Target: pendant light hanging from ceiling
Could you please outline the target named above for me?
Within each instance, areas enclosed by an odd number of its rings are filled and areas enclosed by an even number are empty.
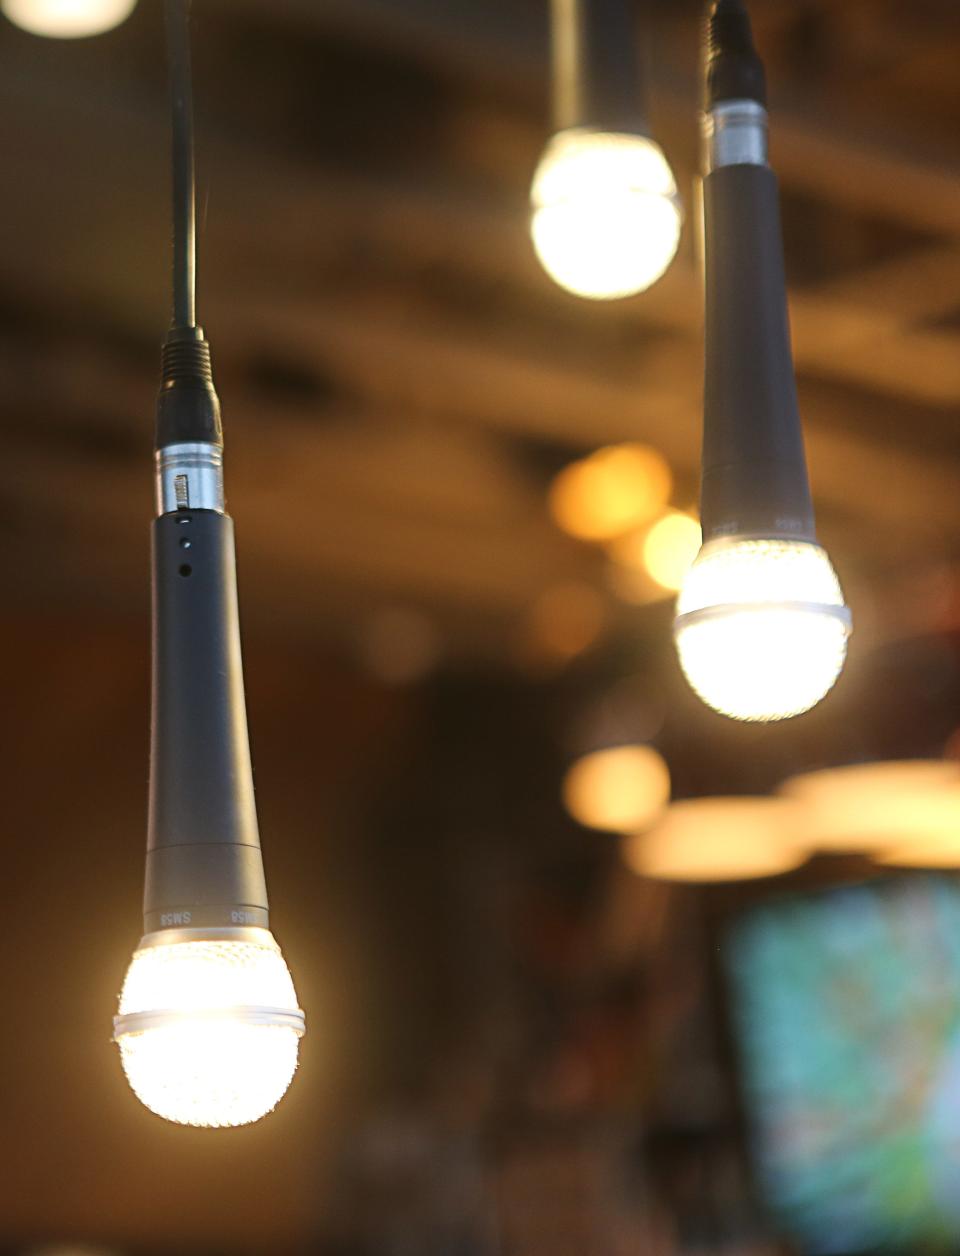
[[[268,907],[255,808],[241,663],[232,521],[224,510],[220,408],[212,380],[209,346],[195,317],[195,234],[193,129],[189,34],[189,0],[166,0],[173,128],[174,318],[163,348],[156,431],[157,516],[153,529],[153,693],[149,821],[143,935],[127,971],[113,1028],[124,1070],[135,1093],[147,1107],[172,1122],[201,1126],[235,1126],[257,1120],[273,1108],[291,1082],[305,1025],[287,966],[269,928]]]
[[[651,138],[644,111],[635,4],[628,0],[551,0],[553,110],[554,132],[539,162],[531,188],[531,231],[535,249],[546,271],[558,285],[579,296],[596,299],[621,298],[644,291],[664,273],[676,253],[683,219],[675,178],[660,146]]]
[[[0,11],[13,23],[31,34],[50,38],[75,39],[91,37],[110,31],[124,22],[134,10],[137,0],[0,0]]]
[[[703,128],[706,313],[704,426],[701,495],[702,548],[678,597],[675,635],[680,661],[689,683],[707,705],[736,720],[771,721],[797,715],[818,703],[834,684],[844,663],[851,622],[834,569],[816,539],[791,355],[776,178],[767,162],[767,119],[764,71],[753,44],[749,20],[741,0],[712,0],[707,16],[706,93]]]

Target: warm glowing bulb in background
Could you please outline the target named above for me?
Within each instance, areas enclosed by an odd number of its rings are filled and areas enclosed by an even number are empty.
[[[145,1107],[175,1123],[209,1127],[237,1126],[256,1121],[272,1110],[288,1088],[295,1071],[304,1023],[288,968],[272,935],[267,929],[221,930],[222,936],[167,940],[164,934],[148,935],[134,954],[123,984],[114,1036],[120,1047],[122,1065],[132,1088]]]
[[[699,551],[701,543],[701,530],[698,520],[680,512],[670,512],[651,526],[644,539],[643,550],[646,569],[652,578],[665,590],[679,591]]]
[[[886,866],[902,868],[923,868],[947,870],[960,870],[960,828],[954,827],[952,833],[938,836],[913,836],[883,850],[873,852],[875,861]]]
[[[592,752],[577,760],[569,769],[563,782],[563,797],[566,808],[572,817],[585,826],[613,832],[628,833],[643,829],[656,820],[670,799],[670,774],[664,759],[653,747],[642,745],[622,745]]]
[[[801,865],[808,852],[797,842],[791,806],[784,799],[748,797],[699,798],[671,804],[658,824],[649,833],[633,835],[624,840],[623,857],[628,867],[640,875],[663,880],[698,882],[731,881],[777,875]]]
[[[781,794],[797,805],[803,838],[820,851],[888,853],[897,862],[910,862],[908,854],[930,853],[938,847],[945,852],[960,849],[960,769],[955,762],[940,760],[909,760],[862,763],[818,770],[789,778],[780,788]]]
[[[701,530],[698,521],[688,514],[671,509],[644,531],[631,533],[614,541],[610,547],[610,555],[616,564],[629,570],[645,572],[661,589],[675,592],[680,589],[701,547]]]
[[[715,540],[704,546],[685,581],[678,600],[675,635],[681,666],[692,688],[708,706],[732,718],[751,721],[771,721],[798,715],[817,704],[835,683],[845,659],[850,622],[837,577],[825,551],[814,543],[780,539]]]
[[[0,9],[9,20],[32,34],[55,38],[77,38],[97,35],[112,29],[126,20],[135,8],[137,0],[1,0]]]
[[[653,519],[664,509],[672,488],[672,477],[668,464],[656,450],[636,442],[602,448],[564,468],[555,478],[551,486],[549,499],[551,512],[558,525],[570,535],[582,540],[601,541],[612,539]]]
[[[531,190],[533,244],[543,267],[558,285],[579,296],[596,299],[620,298],[642,292],[655,282],[668,268],[678,248],[682,218],[675,179],[663,152],[655,142],[643,136],[574,127],[556,134],[549,142],[537,168]]]

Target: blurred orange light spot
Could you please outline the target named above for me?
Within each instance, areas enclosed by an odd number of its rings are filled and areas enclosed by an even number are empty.
[[[781,794],[797,803],[802,838],[815,848],[830,851],[883,852],[895,845],[899,850],[911,842],[942,842],[960,834],[960,770],[956,763],[941,760],[875,762],[821,770],[789,779],[781,788]]]
[[[777,875],[801,865],[807,852],[795,841],[791,806],[784,799],[749,797],[699,798],[670,805],[657,826],[648,833],[631,836],[624,841],[623,856],[628,867],[640,875],[670,881],[697,882],[733,881]]]
[[[624,745],[592,752],[577,760],[567,772],[563,785],[564,804],[572,817],[585,826],[613,832],[629,833],[645,828],[656,820],[669,800],[670,790],[669,770],[662,756],[652,747],[641,745]]]
[[[644,572],[663,590],[678,591],[699,551],[701,544],[701,530],[698,521],[689,514],[672,510],[667,512],[645,531],[634,531],[614,541],[610,548],[611,557],[617,565],[632,572]]]
[[[679,512],[670,512],[653,524],[647,533],[643,545],[643,556],[646,569],[652,578],[662,587],[668,590],[679,591],[690,568],[700,550],[702,538],[699,522],[690,516]]]
[[[657,451],[639,444],[624,444],[603,448],[567,467],[555,478],[550,491],[550,506],[554,519],[563,530],[576,538],[589,541],[609,540],[648,522],[663,510],[671,492],[672,478],[668,464]]]
[[[875,855],[876,861],[883,865],[897,867],[956,869],[960,868],[960,825],[954,824],[951,832],[938,837],[925,834],[909,838]]]

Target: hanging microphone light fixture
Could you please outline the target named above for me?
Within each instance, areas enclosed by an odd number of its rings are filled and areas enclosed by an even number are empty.
[[[0,0],[0,10],[13,23],[32,34],[52,38],[85,38],[106,32],[125,22],[136,6],[136,0]]]
[[[143,936],[127,970],[113,1033],[130,1087],[150,1110],[175,1123],[214,1127],[242,1125],[259,1119],[275,1106],[291,1082],[305,1025],[287,966],[269,928],[268,909],[253,790],[241,662],[232,522],[224,509],[220,407],[212,380],[209,346],[195,316],[195,226],[192,97],[189,38],[189,0],[165,0],[173,120],[174,318],[163,348],[156,431],[157,516],[153,530],[153,694],[149,822]]]
[[[689,683],[707,705],[732,718],[755,721],[779,720],[810,710],[831,688],[843,667],[851,622],[834,569],[816,539],[790,345],[776,178],[767,162],[767,120],[764,70],[753,45],[749,20],[741,0],[711,0],[707,18],[706,95],[703,123],[706,314],[706,355],[701,506],[703,545],[679,595],[674,632],[681,665]]]
[[[673,173],[660,147],[651,137],[643,115],[642,88],[634,7],[629,0],[552,0],[551,11],[554,133],[539,162],[531,188],[531,231],[535,249],[545,270],[558,285],[579,296],[596,299],[622,298],[646,290],[664,273],[677,251],[683,214]]]

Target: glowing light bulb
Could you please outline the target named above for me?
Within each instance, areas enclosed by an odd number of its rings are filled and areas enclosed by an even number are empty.
[[[628,571],[643,572],[663,590],[679,591],[701,547],[701,530],[697,519],[680,511],[670,510],[645,531],[631,533],[614,541],[608,550],[615,563]]]
[[[113,1028],[125,1074],[137,1097],[155,1114],[179,1124],[208,1127],[236,1126],[254,1122],[272,1110],[287,1090],[297,1066],[299,1040],[304,1032],[304,1016],[298,1007],[292,979],[277,943],[268,929],[182,930],[148,934],[135,951],[125,979]]]
[[[951,835],[934,838],[911,838],[885,851],[875,853],[874,857],[878,863],[886,866],[912,868],[928,868],[946,870],[960,869],[960,839],[956,828]]]
[[[650,521],[664,508],[672,488],[672,477],[669,465],[659,452],[642,444],[630,442],[601,448],[563,468],[550,486],[549,503],[554,520],[568,534],[585,541],[609,540]]]
[[[906,760],[863,763],[817,770],[792,777],[782,784],[779,792],[800,807],[804,837],[816,850],[901,854],[960,849],[960,768],[951,760]]]
[[[699,522],[690,516],[680,512],[669,512],[652,526],[644,539],[643,552],[646,569],[654,581],[663,588],[676,591],[681,588],[700,547],[702,538]]]
[[[533,242],[541,264],[558,285],[577,295],[594,299],[615,299],[642,292],[662,276],[675,255],[680,237],[682,215],[675,179],[659,145],[640,135],[599,131],[589,128],[572,128],[559,132],[549,141],[534,176],[531,192]]]
[[[663,880],[695,882],[733,881],[774,876],[797,867],[806,859],[807,851],[796,839],[792,807],[784,799],[755,797],[697,798],[671,804],[658,825],[649,832],[628,837],[623,843],[623,857],[628,867],[640,875]]]
[[[654,748],[644,745],[622,745],[592,752],[577,760],[567,772],[563,785],[563,799],[568,812],[580,823],[588,827],[615,832],[632,832],[645,828],[657,818],[670,800],[670,772],[663,758]]]
[[[732,718],[749,721],[773,721],[797,715],[817,704],[836,682],[845,658],[850,619],[836,574],[824,550],[814,543],[779,539],[713,540],[703,547],[686,580],[678,600],[674,632],[681,666],[692,688],[708,706]]]
[[[119,25],[129,17],[136,5],[137,0],[2,0],[0,7],[8,19],[30,33],[41,36],[57,38],[81,38],[103,33]]]

